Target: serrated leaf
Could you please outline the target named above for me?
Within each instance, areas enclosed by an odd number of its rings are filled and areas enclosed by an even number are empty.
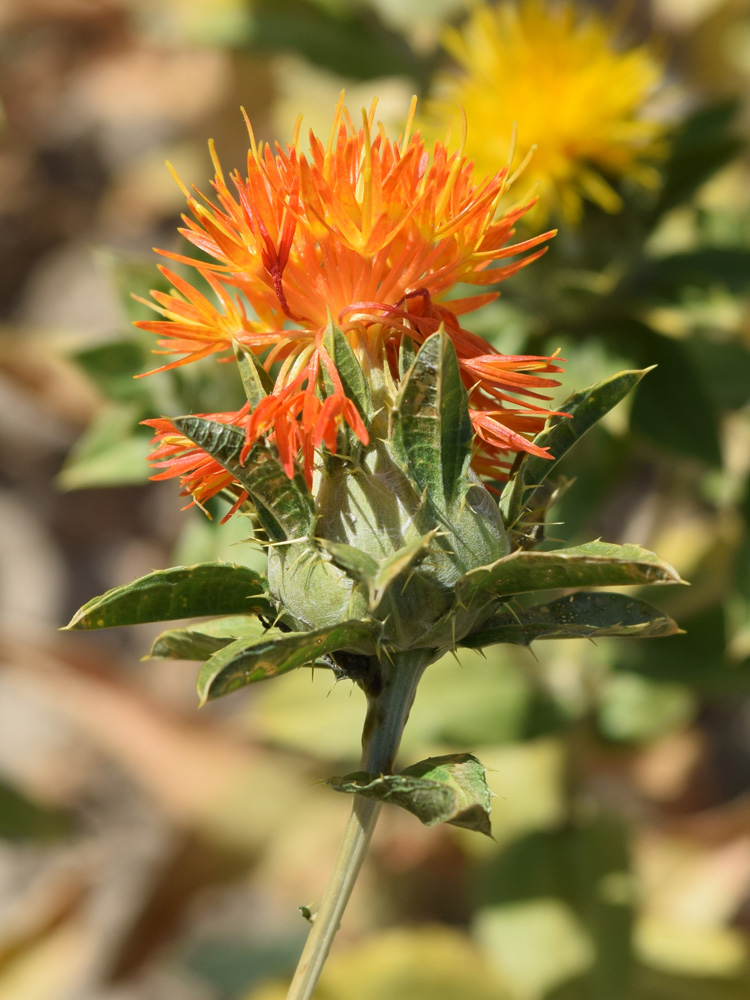
[[[324,337],[323,343],[334,363],[341,381],[346,396],[353,401],[365,425],[369,427],[372,411],[372,401],[369,384],[358,360],[346,337],[336,325],[329,321]],[[323,367],[323,377],[329,392],[334,389],[324,365]]]
[[[302,633],[287,633],[255,639],[240,638],[212,655],[200,670],[197,686],[201,704],[253,683],[283,674],[297,667],[310,663],[323,656],[341,650],[369,655],[375,651],[374,629],[368,624],[358,621],[350,621],[333,626]]]
[[[480,648],[497,643],[512,643],[526,646],[539,639],[620,637],[649,638],[675,635],[679,630],[677,624],[670,618],[648,603],[626,595],[615,593],[574,593],[548,603],[499,613],[479,630],[462,639],[460,645],[471,648]]]
[[[586,432],[626,396],[634,388],[649,369],[622,372],[573,394],[559,407],[559,411],[566,416],[553,416],[545,429],[533,440],[536,445],[548,448],[553,460],[527,454],[520,459],[516,472],[503,493],[501,500],[501,510],[508,527],[515,525],[526,507],[534,507],[533,497],[529,494],[548,477],[563,457]]]
[[[273,380],[253,352],[240,344],[235,344],[235,356],[238,366],[244,390],[248,401],[254,410],[265,397],[272,392],[274,385]]]
[[[241,615],[225,617],[187,628],[167,630],[159,635],[154,641],[147,658],[156,659],[178,659],[202,661],[241,636],[250,635],[257,637],[265,631],[257,620],[250,616]]]
[[[180,566],[153,572],[129,584],[112,589],[86,603],[65,628],[70,629],[94,629],[217,614],[260,614],[275,617],[276,611],[268,596],[265,579],[248,567],[226,563],[213,562],[187,567]]]
[[[456,587],[456,597],[459,605],[468,606],[477,600],[504,597],[539,590],[594,586],[624,586],[628,585],[682,582],[676,570],[653,553],[637,545],[618,545],[596,541],[573,547],[549,552],[538,552],[518,550],[488,566],[473,569],[460,578]]]
[[[491,806],[491,793],[486,782],[486,768],[473,754],[464,753],[429,758],[405,769],[397,775],[373,776],[364,772],[355,772],[346,776],[327,779],[326,783],[338,791],[350,794],[360,794],[368,798],[397,805],[412,813],[426,826],[433,826],[443,822],[491,835],[489,815]]]
[[[242,429],[203,418],[186,416],[175,418],[173,422],[176,428],[221,464],[252,497],[262,524],[273,541],[284,541],[303,537],[313,529],[314,507],[312,497],[302,476],[298,474],[289,479],[277,456],[265,442],[257,442],[245,463],[239,461],[245,445],[245,436]]]
[[[442,330],[425,340],[402,383],[393,417],[393,444],[400,461],[420,492],[425,492],[428,500],[444,512],[457,501],[467,487],[466,474],[471,457],[472,427],[468,412],[468,397],[462,381],[455,349],[449,337]]]

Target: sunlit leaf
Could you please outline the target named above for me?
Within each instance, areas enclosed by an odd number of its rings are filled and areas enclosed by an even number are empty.
[[[527,505],[534,506],[529,494],[549,476],[563,457],[588,430],[625,397],[637,385],[648,369],[637,371],[625,371],[573,394],[557,408],[563,416],[551,417],[547,426],[535,439],[534,444],[547,448],[555,460],[551,460],[527,454],[520,458],[512,479],[503,493],[500,505],[507,525],[514,526]]]
[[[393,443],[395,452],[420,493],[426,492],[427,499],[441,510],[446,510],[458,499],[466,487],[465,476],[471,456],[472,426],[468,414],[466,390],[462,382],[455,349],[445,333],[439,332],[428,338],[422,346],[402,383],[393,418]]]
[[[241,636],[250,635],[257,637],[264,633],[263,627],[255,617],[240,615],[226,617],[185,628],[168,630],[160,634],[153,643],[147,658],[158,659],[179,659],[203,661]]]
[[[355,620],[334,626],[301,633],[289,633],[264,636],[259,639],[245,637],[239,638],[212,655],[200,670],[197,686],[201,704],[253,683],[280,675],[300,666],[313,663],[322,656],[342,650],[368,654],[374,651],[373,629],[368,625]]]
[[[217,614],[260,614],[275,617],[275,607],[268,598],[265,579],[246,566],[215,562],[186,567],[179,566],[153,572],[128,584],[115,588],[88,602],[78,611],[66,628],[71,629],[95,629]]]
[[[473,754],[464,753],[429,758],[405,769],[398,774],[374,777],[364,772],[356,772],[341,778],[335,777],[326,780],[335,790],[351,794],[361,794],[368,798],[397,805],[414,814],[427,827],[444,822],[491,835],[489,815],[491,804],[491,794],[486,782],[486,768]]]
[[[244,464],[240,458],[245,445],[245,434],[240,428],[199,417],[186,416],[174,419],[174,426],[229,471],[237,482],[251,494],[259,519],[273,541],[284,541],[302,537],[312,529],[314,514],[312,497],[302,476],[298,473],[290,480],[273,449],[264,442],[257,442]]]
[[[518,550],[490,565],[472,570],[459,579],[456,589],[457,601],[467,606],[480,597],[502,597],[539,590],[592,586],[610,586],[681,582],[676,570],[653,553],[637,545],[619,545],[597,541],[569,548],[546,552],[538,552]]]
[[[592,593],[578,592],[545,604],[505,611],[497,615],[480,630],[472,633],[461,641],[461,645],[476,648],[497,643],[511,643],[526,645],[539,639],[614,637],[650,638],[673,635],[678,632],[678,626],[673,620],[646,602],[629,596],[615,593]]]

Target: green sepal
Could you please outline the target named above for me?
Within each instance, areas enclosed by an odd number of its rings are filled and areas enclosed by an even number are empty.
[[[153,643],[147,659],[175,659],[204,661],[215,652],[242,636],[251,635],[258,638],[265,631],[262,625],[255,619],[249,616],[242,615],[225,617],[185,628],[168,630],[160,634]]]
[[[574,547],[547,552],[517,550],[492,564],[471,570],[459,579],[456,586],[456,597],[458,605],[467,607],[478,600],[506,597],[531,591],[593,586],[617,586],[683,582],[676,570],[655,554],[637,545],[630,544],[620,545],[595,541]]]
[[[376,610],[386,592],[396,579],[409,571],[416,563],[427,555],[438,531],[434,530],[412,542],[403,546],[391,555],[379,561],[358,549],[347,544],[319,540],[319,544],[330,557],[332,561],[354,579],[366,586],[369,596],[369,606],[371,611]]]
[[[410,337],[404,336],[401,341],[399,348],[398,363],[399,380],[403,380],[415,360],[416,352],[413,340]]]
[[[367,584],[373,579],[377,573],[379,564],[377,560],[361,550],[346,543],[333,542],[323,538],[315,540],[321,549],[330,557],[331,561],[351,577],[359,582]]]
[[[424,493],[431,504],[439,510],[446,511],[463,496],[468,485],[466,477],[470,461],[473,431],[468,411],[468,396],[462,381],[458,361],[453,343],[444,331],[440,330],[425,341],[402,382],[393,417],[393,444],[396,457],[416,486],[418,493]]]
[[[538,506],[532,492],[538,488],[556,467],[559,461],[587,431],[626,396],[650,369],[624,371],[573,394],[559,407],[560,416],[551,417],[546,427],[533,441],[536,446],[548,448],[552,459],[544,458],[526,453],[520,459],[510,481],[503,492],[500,503],[501,511],[508,528],[515,528],[526,510],[532,510]]]
[[[312,529],[314,518],[314,502],[302,475],[298,473],[290,480],[274,450],[263,441],[256,443],[244,464],[239,460],[245,445],[245,434],[240,428],[199,417],[176,417],[173,421],[175,427],[231,473],[240,486],[249,492],[255,505],[259,520],[272,541],[279,542],[305,537]]]
[[[86,603],[76,614],[65,628],[71,630],[95,629],[218,614],[259,614],[275,618],[276,610],[269,597],[265,579],[249,567],[212,561],[187,567],[180,566],[153,572],[126,585],[114,588]]]
[[[368,428],[372,413],[372,400],[369,383],[355,354],[345,335],[330,319],[323,338],[323,345],[335,365],[346,396],[353,401],[363,421]],[[333,392],[333,385],[326,367],[321,365],[324,383],[329,394]]]
[[[246,397],[253,410],[257,407],[261,400],[271,393],[274,387],[273,380],[254,353],[242,345],[238,343],[235,346],[235,355]]]
[[[264,636],[259,639],[241,637],[213,654],[200,670],[197,686],[201,704],[253,683],[280,675],[303,665],[313,663],[322,656],[340,651],[373,654],[376,646],[374,626],[358,621],[348,621],[337,625],[301,633],[294,632]]]
[[[490,814],[492,794],[487,786],[485,766],[473,754],[463,753],[429,758],[405,769],[397,775],[374,776],[363,772],[357,772],[341,777],[333,777],[325,780],[334,790],[350,794],[360,794],[368,798],[397,805],[412,813],[429,828],[442,822],[480,832],[491,837]]]
[[[551,602],[515,610],[504,610],[485,623],[483,627],[462,639],[459,645],[471,648],[480,648],[498,643],[511,643],[526,646],[539,639],[620,637],[647,638],[670,636],[679,633],[679,628],[675,622],[656,608],[644,601],[618,593],[592,593],[580,592],[559,598]]]

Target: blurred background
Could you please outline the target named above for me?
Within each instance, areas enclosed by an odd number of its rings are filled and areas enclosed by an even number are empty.
[[[259,565],[238,518],[223,525],[183,506],[175,483],[148,484],[146,416],[234,408],[241,392],[233,368],[197,365],[134,382],[132,375],[154,367],[151,338],[129,325],[149,312],[129,296],[160,286],[152,246],[187,252],[176,230],[185,200],[163,162],[206,192],[212,171],[205,140],[214,137],[225,168],[243,167],[248,142],[239,107],[245,106],[258,138],[289,141],[297,116],[325,137],[342,86],[353,113],[379,96],[379,115],[397,135],[413,92],[425,98],[426,127],[442,134],[444,107],[464,103],[477,138],[509,143],[501,96],[482,78],[485,105],[460,88],[475,63],[462,64],[446,25],[467,37],[467,0],[1,0],[0,5],[0,444],[0,1000],[269,1000],[281,998],[308,928],[297,907],[317,904],[351,803],[317,782],[356,769],[364,699],[353,685],[303,670],[196,712],[194,664],[143,660],[158,627],[85,635],[56,631],[89,598],[155,568],[219,557]],[[621,369],[659,364],[630,400],[587,436],[564,466],[571,488],[556,507],[549,534],[571,544],[596,537],[645,544],[673,563],[692,586],[644,594],[679,621],[686,634],[665,640],[538,643],[534,652],[501,647],[431,666],[419,693],[400,758],[406,763],[430,754],[472,750],[491,768],[494,841],[449,827],[426,830],[412,816],[387,807],[318,994],[322,1000],[584,1000],[740,1000],[750,995],[750,283],[750,5],[747,0],[656,0],[619,6],[602,21],[615,51],[649,52],[655,68],[629,108],[659,135],[648,171],[602,156],[607,191],[583,169],[598,151],[566,152],[555,199],[529,213],[529,232],[551,222],[561,229],[547,256],[503,285],[503,298],[465,322],[507,354],[561,352],[568,362],[559,397]],[[560,108],[532,109],[548,60],[517,70],[519,145],[552,143]],[[608,81],[604,68],[592,92],[627,96],[629,77]],[[523,135],[526,114],[542,121],[540,135]],[[581,111],[570,120],[582,136],[592,134]]]

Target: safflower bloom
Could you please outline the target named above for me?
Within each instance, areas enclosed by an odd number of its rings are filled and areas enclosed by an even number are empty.
[[[560,384],[547,376],[561,370],[550,358],[504,355],[462,326],[458,318],[496,298],[497,291],[485,290],[538,258],[552,231],[513,244],[513,226],[534,202],[497,212],[508,183],[507,165],[480,180],[461,149],[451,154],[439,140],[430,151],[412,125],[417,105],[413,102],[404,136],[394,142],[375,121],[375,103],[356,129],[341,97],[327,145],[310,132],[308,154],[300,151],[299,128],[287,148],[257,144],[248,121],[250,142],[245,179],[236,170],[227,181],[212,145],[214,199],[184,189],[191,213],[180,232],[212,262],[163,251],[164,256],[194,268],[213,294],[213,301],[173,270],[161,267],[173,286],[169,293],[154,292],[152,305],[163,318],[137,324],[159,336],[159,351],[182,356],[162,366],[169,369],[213,354],[225,355],[241,349],[260,359],[273,389],[240,414],[212,415],[215,420],[242,426],[246,434],[245,458],[253,444],[265,436],[275,444],[288,477],[300,462],[308,485],[312,483],[316,453],[322,447],[335,454],[341,425],[347,425],[364,445],[371,438],[322,340],[332,320],[347,339],[369,383],[377,407],[386,415],[398,389],[398,351],[407,336],[417,348],[442,326],[455,346],[475,434],[476,467],[486,479],[502,479],[517,451],[542,452],[530,440],[545,424],[547,395],[537,390]],[[223,489],[229,477],[163,420],[151,421],[158,435],[153,461],[163,469],[158,478],[180,475],[187,491],[200,503]],[[457,284],[476,286],[473,294],[453,298]]]
[[[186,192],[190,209],[183,235],[212,260],[166,255],[194,267],[211,297],[166,267],[173,291],[152,293],[162,319],[138,324],[160,337],[160,351],[179,355],[165,369],[213,354],[234,356],[248,402],[239,411],[147,420],[156,432],[155,478],[179,477],[196,504],[225,492],[253,518],[253,535],[266,552],[266,573],[220,561],[158,570],[85,604],[68,627],[89,628],[219,614],[213,621],[166,631],[155,640],[150,656],[204,660],[197,679],[201,703],[306,665],[324,666],[356,683],[367,697],[360,771],[329,783],[357,796],[337,863],[288,994],[289,1000],[310,1000],[374,828],[381,798],[397,798],[428,825],[443,821],[489,833],[490,793],[481,762],[468,753],[431,758],[394,777],[396,753],[424,670],[447,652],[507,642],[528,646],[536,639],[674,633],[675,623],[630,596],[577,592],[546,604],[516,604],[515,597],[539,590],[675,581],[675,571],[641,548],[596,543],[550,552],[533,552],[551,495],[543,488],[545,458],[557,458],[635,384],[643,372],[625,372],[569,398],[545,435],[547,448],[533,442],[548,413],[541,404],[558,368],[553,358],[503,354],[461,326],[460,317],[495,297],[489,287],[535,259],[551,232],[512,244],[513,225],[531,203],[502,212],[499,205],[507,186],[507,167],[476,182],[471,161],[437,141],[431,151],[411,129],[396,143],[374,124],[374,107],[356,130],[340,102],[327,147],[311,134],[309,155],[299,151],[298,135],[285,150],[251,143],[246,179],[233,173],[228,186],[216,157],[215,201]],[[523,454],[498,505],[482,480],[502,478],[513,456]],[[462,298],[452,297],[457,282],[478,289]]]
[[[476,7],[462,28],[447,28],[442,42],[460,71],[439,73],[424,117],[430,131],[441,131],[460,105],[473,125],[465,149],[480,171],[508,158],[514,126],[518,122],[517,156],[521,162],[534,150],[522,176],[525,184],[538,186],[541,210],[560,216],[569,224],[580,221],[584,199],[595,203],[608,212],[620,211],[622,199],[611,183],[623,178],[653,188],[659,181],[653,164],[664,152],[664,125],[646,116],[645,104],[660,82],[664,71],[653,50],[645,45],[622,49],[617,44],[616,27],[593,11],[584,11],[571,2],[550,3],[541,0]]]

